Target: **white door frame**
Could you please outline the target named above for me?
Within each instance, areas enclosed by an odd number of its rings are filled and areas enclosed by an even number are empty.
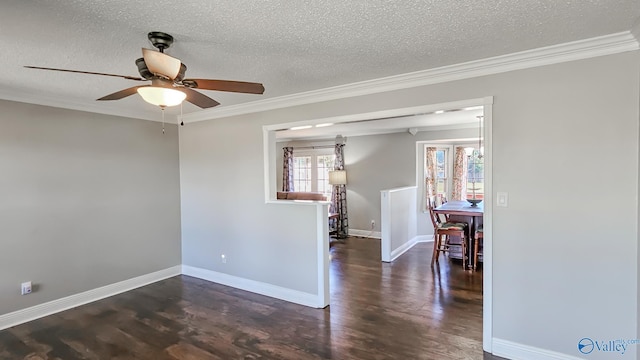
[[[374,112],[317,119],[310,119],[293,122],[263,126],[264,144],[264,169],[265,199],[267,203],[275,201],[276,185],[276,142],[275,131],[286,129],[294,126],[311,125],[326,123],[336,123],[377,119],[411,115],[451,109],[460,109],[475,106],[484,106],[484,167],[485,171],[484,218],[483,286],[483,350],[491,353],[493,334],[492,330],[493,322],[492,294],[493,252],[492,248],[493,198],[492,182],[493,178],[492,164],[493,160],[492,147],[492,116],[493,96],[488,97],[457,101],[445,103],[424,105],[415,107],[394,109]],[[319,297],[325,297],[329,290],[329,285],[327,277],[329,261],[320,261],[318,271]],[[328,252],[328,233],[318,235],[318,248]],[[326,222],[324,218],[317,221]]]

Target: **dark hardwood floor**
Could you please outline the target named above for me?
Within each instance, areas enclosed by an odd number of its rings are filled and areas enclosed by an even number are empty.
[[[175,277],[125,293],[11,328],[0,332],[0,359],[297,359],[501,359],[482,352],[482,273],[463,272],[459,263],[451,263],[442,257],[440,268],[433,272],[429,265],[431,244],[419,244],[393,263],[380,263],[380,243],[376,240],[349,237],[346,241],[333,243],[331,249],[331,306],[325,309],[314,309],[185,276]]]

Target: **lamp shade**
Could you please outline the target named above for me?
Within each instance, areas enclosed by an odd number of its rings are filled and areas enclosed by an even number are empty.
[[[329,174],[329,184],[334,185],[346,185],[347,183],[346,171],[344,170],[336,170],[332,171],[329,171],[328,176]]]
[[[175,106],[180,104],[186,98],[186,94],[184,92],[170,88],[149,86],[137,88],[137,91],[143,99],[147,102],[157,106]]]

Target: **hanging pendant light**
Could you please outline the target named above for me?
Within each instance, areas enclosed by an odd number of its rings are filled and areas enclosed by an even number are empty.
[[[479,133],[478,138],[478,159],[480,159],[483,157],[484,153],[484,148],[482,145],[482,124],[483,116],[481,115],[479,116],[477,116],[479,124],[478,128]]]

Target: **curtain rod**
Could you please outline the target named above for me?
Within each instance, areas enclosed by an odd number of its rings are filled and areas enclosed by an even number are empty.
[[[329,148],[333,148],[336,146],[334,145],[321,145],[319,146],[309,146],[297,147],[293,147],[294,151],[296,149],[314,149]]]

